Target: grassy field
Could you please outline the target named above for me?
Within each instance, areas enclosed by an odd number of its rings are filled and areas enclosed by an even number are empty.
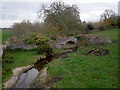
[[[29,65],[34,64],[37,60],[38,59],[35,60],[36,57],[39,56],[43,57],[45,55],[37,55],[35,51],[16,51],[12,53],[13,59],[11,59],[15,62],[14,63],[8,64],[4,64],[3,67],[3,72],[5,72],[3,76],[3,82],[4,82],[10,78],[12,74],[12,69],[16,68],[17,67]],[[1,37],[3,43],[4,42],[5,42],[7,38],[11,37],[12,36],[10,31],[5,30],[3,31],[2,32],[2,39]],[[65,51],[64,50],[53,48],[55,49],[53,49],[55,53],[61,52]],[[4,59],[9,59],[7,57],[3,59],[4,62]],[[9,72],[6,72],[6,70],[9,70]],[[1,78],[1,73],[0,76]]]
[[[5,42],[7,39],[8,38],[12,36],[12,35],[10,30],[2,30],[2,43],[6,43]]]
[[[51,87],[64,88],[118,88],[118,43],[111,43],[101,47],[110,51],[110,54],[109,54],[105,56],[94,56],[93,54],[87,55],[82,55],[82,53],[83,53],[90,49],[92,47],[87,47],[84,49],[80,50],[80,49],[75,52],[72,54],[67,57],[69,58],[62,59],[58,59],[51,62],[47,65],[46,65],[48,68],[48,79],[51,78],[56,77],[60,77],[62,78],[60,81],[50,85]],[[103,34],[106,36],[107,36],[113,40],[115,40],[118,38],[117,34],[118,30],[109,30],[105,31],[98,32],[95,34]]]
[[[38,56],[35,51],[17,51],[12,53],[13,57],[13,59],[11,59],[15,62],[10,64],[8,63],[9,64],[4,64],[3,67],[3,74],[5,71],[5,74],[3,76],[3,82],[7,80],[7,79],[11,77],[12,73],[12,69],[16,68],[17,67],[29,65],[34,64],[36,62],[35,57],[37,57]],[[6,72],[6,70],[7,70],[10,69],[9,72]],[[3,61],[7,58],[7,56],[4,60],[3,58]]]
[[[33,51],[15,51],[12,53],[13,59],[11,59],[15,62],[13,63],[8,64],[10,63],[6,64],[4,64],[3,67],[3,73],[5,70],[5,74],[3,76],[3,82],[4,82],[10,78],[12,74],[12,69],[14,69],[14,68],[23,66],[35,64],[33,63],[37,62],[37,57],[44,57],[44,55],[39,55],[35,53],[37,52]],[[65,50],[54,49],[54,52],[56,53],[60,52],[59,53],[64,51]],[[3,62],[5,59],[8,59],[6,55],[6,58],[3,58]],[[6,72],[6,70],[7,70],[10,69],[9,72]]]
[[[90,49],[92,47],[87,47],[84,49],[80,50],[80,49],[67,57],[69,58],[62,59],[58,59],[51,62],[47,65],[46,65],[48,68],[48,77],[51,78],[55,77],[59,77],[63,78],[59,82],[49,85],[53,87],[64,88],[114,88],[118,87],[117,70],[118,72],[118,44],[116,43],[112,43],[101,47],[105,48],[103,49],[107,49],[111,52],[110,54],[105,56],[83,55],[81,54],[83,53]],[[13,59],[14,63],[12,64],[4,65],[3,72],[5,71],[5,73],[7,69],[10,69],[10,71],[3,75],[3,81],[5,81],[10,78],[10,77],[12,74],[12,69],[22,66],[34,64],[36,62],[35,57],[39,56],[33,51],[16,51],[18,52],[13,52]],[[101,34],[106,36],[113,40],[117,40],[118,37],[117,32],[118,34],[118,30],[105,30],[107,31],[103,31],[92,33],[95,34]],[[2,39],[4,43],[6,39],[11,36],[10,32],[4,31],[3,32],[3,33]],[[62,52],[65,50],[58,49],[54,49],[55,53]]]
[[[103,35],[110,38],[112,40],[117,40],[118,38],[118,29],[113,29],[111,30],[107,30],[94,32],[91,34],[98,34]]]

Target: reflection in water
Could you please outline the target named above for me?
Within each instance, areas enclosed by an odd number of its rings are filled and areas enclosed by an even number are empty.
[[[16,88],[29,88],[29,84],[35,79],[38,74],[39,73],[37,69],[33,68],[27,71],[27,72],[22,74],[18,82],[15,87]]]

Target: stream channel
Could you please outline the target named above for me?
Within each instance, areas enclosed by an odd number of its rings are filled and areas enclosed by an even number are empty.
[[[20,78],[19,79],[14,88],[31,88],[30,85],[30,84],[37,76],[40,72],[40,71],[44,66],[45,65],[49,63],[49,62],[54,60],[58,58],[66,58],[67,56],[68,55],[77,50],[76,46],[73,50],[73,48],[68,50],[67,51],[63,53],[55,54],[52,56],[51,56],[44,58],[40,59],[42,60],[37,61],[33,67],[21,74]]]

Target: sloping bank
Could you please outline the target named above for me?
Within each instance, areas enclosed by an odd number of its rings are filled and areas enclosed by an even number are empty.
[[[66,58],[58,59],[54,61],[49,63],[46,67],[48,67],[47,71],[48,75],[48,79],[50,80],[52,80],[48,83],[50,87],[57,88],[118,88],[119,83],[118,80],[119,75],[118,70],[118,43],[111,43],[103,46],[100,46],[104,49],[110,50],[108,51],[111,52],[107,55],[103,56],[97,56],[94,54],[84,55],[85,52],[91,49],[91,47],[87,47],[84,49],[79,49],[75,52],[71,54]]]

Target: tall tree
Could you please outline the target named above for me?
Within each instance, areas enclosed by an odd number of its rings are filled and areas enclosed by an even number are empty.
[[[116,16],[115,12],[112,10],[107,10],[109,9],[105,10],[103,14],[101,16],[101,20],[105,20],[111,18],[115,18]]]
[[[69,32],[70,34],[70,31],[75,32],[73,31],[79,30],[80,26],[80,19],[79,12],[80,14],[78,7],[75,5],[70,6],[65,4],[64,2],[53,2],[49,7],[45,7],[43,4],[41,11],[40,9],[39,14],[40,18],[42,16],[44,16],[44,21],[49,27],[49,29],[50,27],[52,31],[53,30],[59,33],[59,35],[60,35],[64,36],[65,34],[65,32]]]
[[[112,10],[107,10],[109,9],[105,10],[103,14],[102,13],[100,22],[102,27],[107,28],[116,27],[117,23],[117,17],[114,11]]]

